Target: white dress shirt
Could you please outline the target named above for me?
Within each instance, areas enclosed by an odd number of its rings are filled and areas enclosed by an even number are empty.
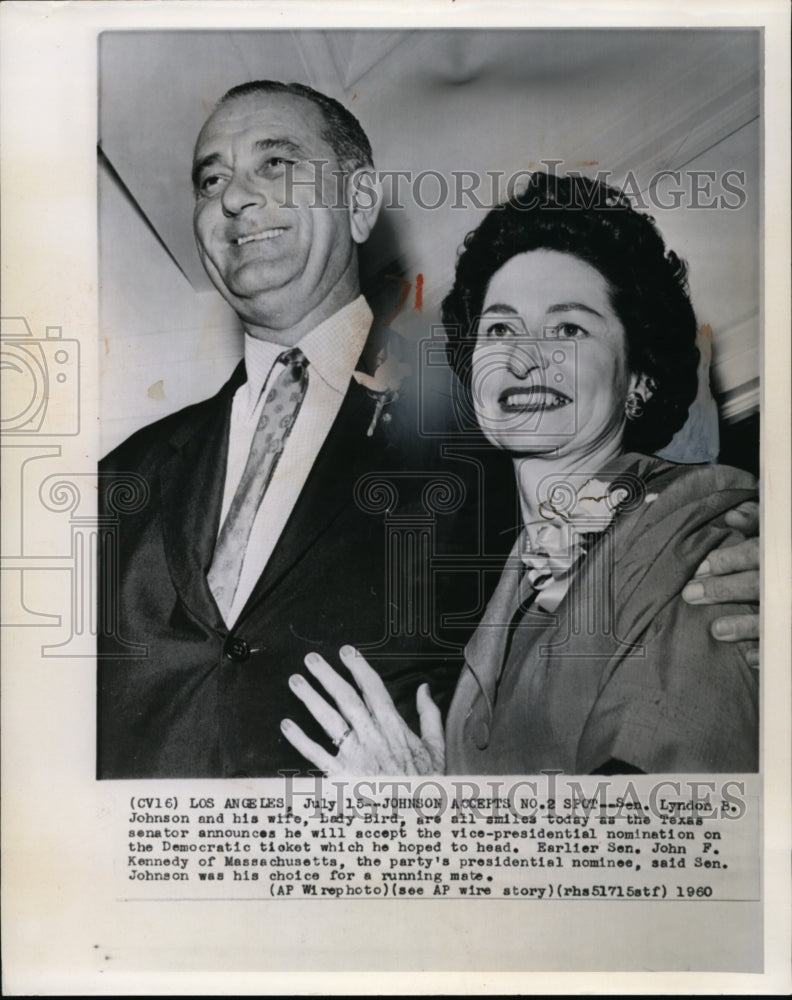
[[[307,334],[297,344],[308,360],[308,387],[296,420],[254,520],[243,563],[238,587],[226,621],[229,626],[237,619],[269,560],[340,408],[369,332],[373,316],[364,297],[360,296]],[[235,393],[231,415],[229,447],[220,524],[222,526],[243,473],[270,381],[278,375],[273,368],[278,357],[287,347],[254,338],[245,333],[244,352],[247,380]]]

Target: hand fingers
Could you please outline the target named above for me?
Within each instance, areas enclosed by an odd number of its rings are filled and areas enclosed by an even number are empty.
[[[360,653],[353,646],[345,646],[340,649],[339,654],[342,661],[354,678],[359,687],[367,705],[372,715],[379,719],[387,719],[398,712],[381,678]]]
[[[338,708],[350,725],[362,730],[371,724],[371,718],[367,708],[353,687],[342,678],[338,674],[319,654],[311,653],[306,656],[304,661],[306,666],[314,677],[319,681],[334,700]]]
[[[355,731],[351,731],[340,743],[337,754],[330,754],[321,746],[309,738],[299,726],[290,719],[283,719],[280,726],[282,733],[295,749],[328,777],[386,773],[401,773],[390,755],[376,752],[372,747],[361,743],[358,739]]]
[[[444,770],[445,758],[445,741],[441,713],[431,696],[429,684],[423,684],[418,688],[416,702],[420,723],[421,739],[430,750],[433,760],[441,771]]]
[[[354,647],[344,645],[339,652],[340,657],[360,688],[372,719],[372,724],[382,740],[381,763],[385,765],[384,753],[388,758],[391,765],[408,767],[407,761],[410,756],[409,745],[412,734],[396,707],[381,678]]]
[[[320,746],[308,737],[298,725],[289,719],[283,719],[280,725],[281,731],[285,737],[297,751],[318,768],[328,774],[332,771],[336,763],[335,759]]]
[[[733,510],[726,513],[725,520],[729,525],[736,528],[744,533],[748,538],[759,535],[759,504],[755,501],[746,501]]]
[[[725,575],[746,570],[758,570],[760,557],[759,538],[750,538],[734,545],[713,550],[699,567],[695,576]]]
[[[727,576],[719,576],[699,577],[688,583],[681,593],[687,603],[695,605],[708,605],[726,603],[759,603],[759,575],[757,571],[733,573]]]
[[[739,615],[737,616],[724,616],[713,621],[711,628],[712,635],[721,641],[732,642],[743,640],[759,640],[759,615]]]
[[[349,727],[345,718],[329,705],[325,699],[313,689],[306,679],[299,675],[294,675],[289,678],[289,687],[303,703],[314,718],[332,740],[337,740],[344,734]]]
[[[394,708],[392,718],[374,718],[356,690],[348,683],[318,654],[312,653],[305,658],[306,665],[313,675],[333,698],[339,710],[354,730],[358,742],[365,748],[370,760],[375,763],[382,773],[399,773],[393,751],[393,746],[402,747],[404,739],[399,730],[403,723]]]

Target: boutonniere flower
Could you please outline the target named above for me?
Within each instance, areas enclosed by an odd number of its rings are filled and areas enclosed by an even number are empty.
[[[411,374],[410,366],[400,361],[394,356],[382,351],[377,356],[377,365],[373,377],[361,371],[352,372],[355,380],[366,389],[370,397],[375,400],[375,409],[367,433],[368,438],[372,436],[385,407],[399,398],[406,380]],[[385,414],[382,421],[387,421],[391,415]]]

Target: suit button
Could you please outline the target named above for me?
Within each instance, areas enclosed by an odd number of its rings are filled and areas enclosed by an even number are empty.
[[[223,652],[226,658],[233,662],[244,662],[250,657],[250,648],[247,642],[243,639],[233,636],[229,636],[226,640],[223,647]]]
[[[478,749],[482,750],[488,748],[490,737],[490,727],[486,722],[482,721],[477,723],[474,727],[473,735],[475,744]]]

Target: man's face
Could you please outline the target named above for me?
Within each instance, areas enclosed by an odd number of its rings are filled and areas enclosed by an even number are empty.
[[[264,92],[238,97],[221,106],[204,125],[196,144],[193,169],[195,190],[194,229],[200,257],[213,283],[248,326],[289,331],[308,317],[314,326],[357,295],[357,261],[335,152],[321,136],[325,124],[320,108],[298,95]]]

